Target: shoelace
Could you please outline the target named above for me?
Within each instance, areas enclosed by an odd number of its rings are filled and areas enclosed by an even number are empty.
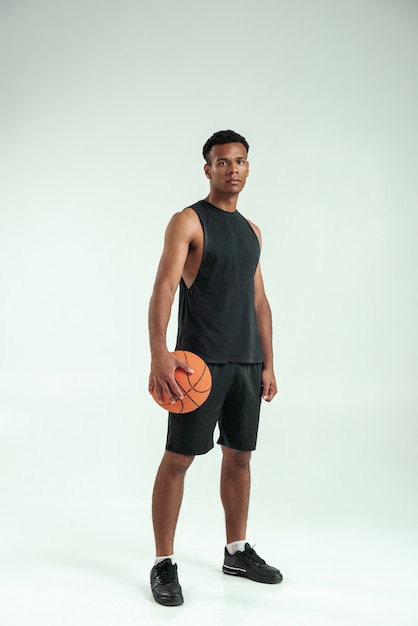
[[[260,557],[259,556],[253,548],[247,544],[248,548],[245,549],[244,554],[249,558],[255,562],[259,563],[260,564],[265,564],[266,562]]]
[[[168,584],[175,582],[176,578],[176,570],[175,565],[170,563],[166,563],[160,568],[158,568],[158,577],[160,581],[163,585]]]

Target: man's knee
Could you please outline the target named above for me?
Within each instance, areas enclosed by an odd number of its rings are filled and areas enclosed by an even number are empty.
[[[164,456],[164,464],[169,468],[172,473],[181,474],[185,473],[190,466],[194,459],[194,455],[185,455],[172,452],[167,450]]]
[[[230,464],[235,467],[245,469],[249,467],[251,458],[251,451],[244,451],[236,450],[222,446],[223,455],[223,459],[226,463]]]

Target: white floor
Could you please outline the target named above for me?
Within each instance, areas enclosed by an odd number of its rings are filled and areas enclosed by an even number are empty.
[[[317,520],[302,515],[297,519],[266,518],[263,502],[252,504],[251,528],[260,530],[254,539],[258,553],[283,571],[284,581],[281,585],[263,585],[221,574],[223,543],[222,517],[219,507],[212,502],[185,502],[178,530],[176,551],[185,603],[182,607],[161,607],[152,601],[148,579],[153,557],[152,535],[148,502],[124,500],[35,500],[1,501],[2,520],[0,578],[0,626],[137,626],[171,623],[215,626],[219,624],[278,624],[284,626],[418,626],[418,533],[412,523],[379,519]]]

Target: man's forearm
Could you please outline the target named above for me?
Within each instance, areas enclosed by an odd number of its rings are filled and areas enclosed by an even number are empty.
[[[151,298],[149,309],[149,316],[148,320],[149,324],[149,333],[151,356],[153,357],[159,353],[167,351],[166,338],[167,329],[171,313],[173,299],[169,294],[165,294],[154,292]]]

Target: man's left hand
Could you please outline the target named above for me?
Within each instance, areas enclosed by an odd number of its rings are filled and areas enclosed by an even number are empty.
[[[263,369],[262,374],[262,399],[266,401],[266,402],[270,402],[278,392],[275,378],[274,373],[272,369]]]

